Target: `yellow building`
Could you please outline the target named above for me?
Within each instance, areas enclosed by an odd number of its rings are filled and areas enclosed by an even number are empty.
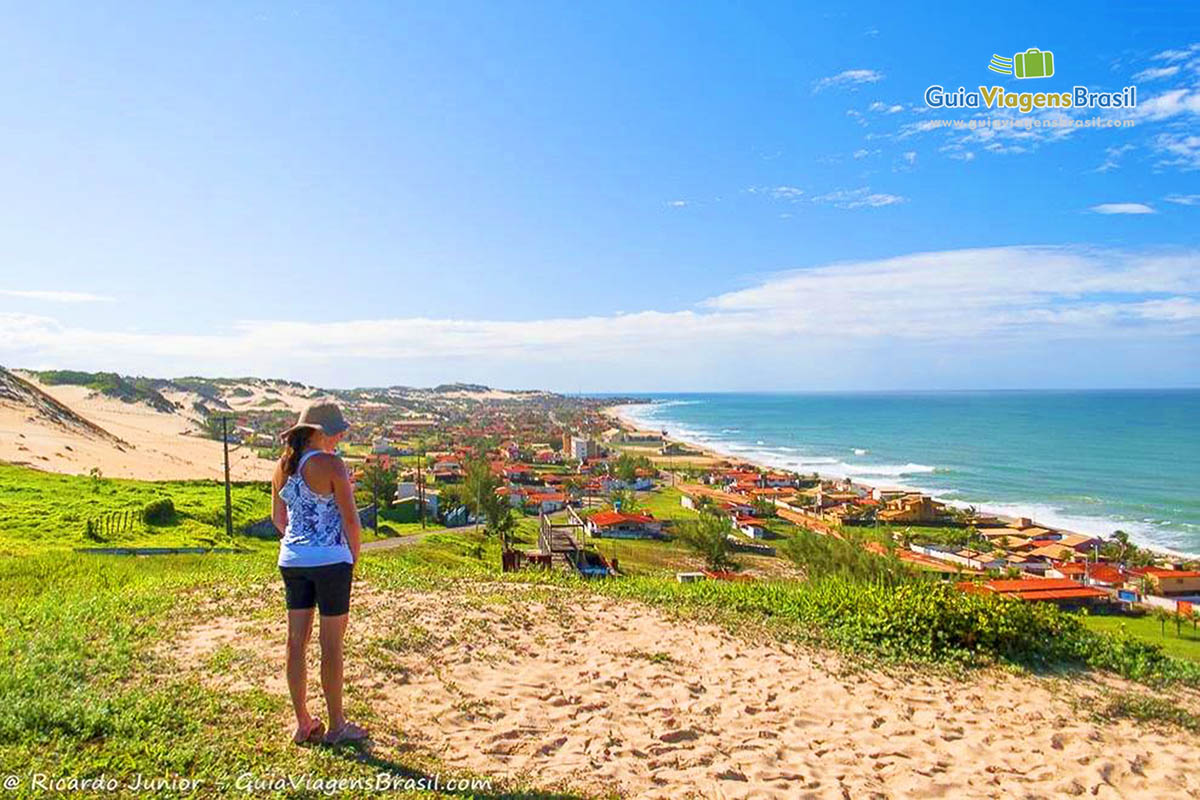
[[[1200,594],[1200,571],[1190,570],[1178,570],[1158,568],[1147,568],[1140,574],[1151,583],[1152,593],[1163,596]]]
[[[886,507],[877,512],[876,517],[878,521],[891,523],[914,524],[936,522],[944,515],[944,505],[923,494],[909,494],[887,502]]]

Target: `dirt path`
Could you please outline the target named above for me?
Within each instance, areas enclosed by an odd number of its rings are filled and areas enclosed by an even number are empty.
[[[378,749],[414,746],[439,757],[448,766],[487,775],[527,775],[539,784],[642,797],[1044,797],[1183,797],[1200,795],[1200,741],[1186,733],[1092,720],[1087,704],[1101,702],[1086,676],[1071,683],[988,671],[963,680],[914,671],[909,677],[845,668],[836,657],[770,641],[749,641],[712,625],[677,622],[646,606],[553,589],[459,582],[441,592],[384,591],[357,584],[347,659],[351,697],[372,707]],[[204,680],[233,689],[259,685],[282,695],[283,621],[258,615],[253,619],[222,618],[192,630],[172,646],[181,663],[203,664],[216,648],[235,648],[243,666],[228,674],[202,675]]]

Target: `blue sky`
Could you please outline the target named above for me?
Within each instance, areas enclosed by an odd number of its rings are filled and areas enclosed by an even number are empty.
[[[335,386],[472,381],[570,391],[1200,386],[1200,7],[1169,2],[1095,11],[1093,4],[1015,4],[918,14],[888,3],[858,3],[845,12],[788,3],[198,4],[42,5],[11,8],[0,31],[3,171],[0,195],[0,364],[105,369],[158,375],[255,373]],[[931,128],[930,121],[1007,113],[930,111],[921,96],[933,82],[952,88],[999,84],[1012,91],[1138,88],[1138,109],[1098,114],[1135,123],[1125,128],[977,131]],[[988,72],[988,60],[1031,47],[1054,51],[1056,76],[1023,81]]]

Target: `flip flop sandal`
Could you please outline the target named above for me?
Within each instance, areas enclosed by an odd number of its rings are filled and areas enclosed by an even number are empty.
[[[301,738],[298,733],[293,736],[293,743],[299,745],[321,741],[325,733],[325,729],[322,721],[318,719],[314,719],[306,734]]]
[[[335,745],[348,742],[354,742],[361,741],[368,738],[368,732],[364,729],[352,723],[345,723],[338,731],[331,731],[325,735],[323,740],[326,745]]]

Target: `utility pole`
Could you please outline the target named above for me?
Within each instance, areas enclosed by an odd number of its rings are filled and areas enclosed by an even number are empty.
[[[417,502],[419,518],[422,529],[425,529],[424,486],[423,479],[424,442],[419,439],[418,444],[417,477]]]
[[[228,441],[228,417],[222,415],[222,439],[224,455],[225,512],[225,523],[227,536],[232,542],[233,536],[231,498],[230,471]]]
[[[372,518],[373,522],[373,529],[378,533],[379,503],[379,498],[378,494],[377,481],[372,478],[371,485],[372,505],[374,508],[374,514]]]
[[[477,484],[476,491],[477,509],[476,513],[475,530],[477,535],[479,528],[479,520],[483,513],[482,502],[482,486]]]

